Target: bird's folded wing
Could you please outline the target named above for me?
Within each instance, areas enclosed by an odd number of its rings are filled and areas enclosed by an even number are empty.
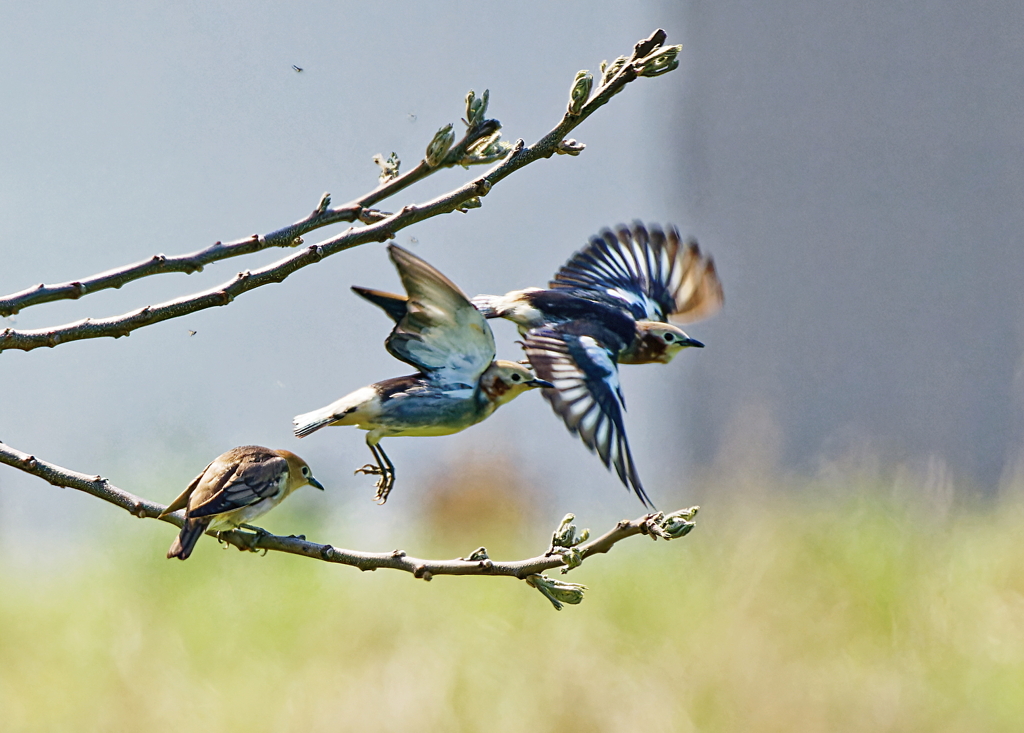
[[[598,453],[607,468],[613,466],[621,481],[635,492],[645,505],[652,506],[640,482],[628,443],[622,418],[624,406],[618,379],[617,368],[613,353],[592,335],[569,332],[557,326],[532,329],[524,339],[524,349],[537,376],[554,384],[554,389],[544,389],[543,394],[571,432],[578,434],[589,449]]]
[[[695,240],[682,243],[678,231],[670,226],[667,233],[657,226],[647,229],[641,222],[635,222],[631,228],[621,226],[614,232],[608,229],[592,237],[587,245],[571,257],[556,274],[550,285],[552,289],[574,291],[583,297],[593,297],[628,309],[635,319],[682,323],[694,322],[714,314],[723,305],[723,293],[712,258],[703,256]]]
[[[491,329],[482,315],[456,285],[430,265],[406,250],[391,244],[388,250],[408,294],[407,311],[386,340],[386,347],[392,355],[432,375],[444,384],[476,384],[481,374],[489,367],[495,356],[495,344]]]
[[[208,468],[194,494],[196,505],[189,509],[189,516],[194,517],[210,516],[227,512],[255,504],[261,500],[275,496],[283,487],[288,475],[288,463],[284,458],[268,452],[244,457],[238,462],[215,462]]]

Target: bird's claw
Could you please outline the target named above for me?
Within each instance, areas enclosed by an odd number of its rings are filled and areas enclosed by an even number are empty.
[[[376,492],[374,500],[379,505],[383,505],[386,501],[394,483],[394,478],[393,474],[386,474],[381,471],[381,477],[376,484]]]
[[[262,550],[263,555],[267,555],[268,549],[266,548],[261,548],[254,546],[257,542],[265,537],[274,536],[270,532],[258,526],[246,524],[240,524],[237,528],[252,531],[255,535],[254,541],[248,549],[251,552],[259,552]]]
[[[367,464],[362,467],[355,470],[354,475],[358,474],[373,475],[383,475],[384,473],[380,467],[374,464]]]

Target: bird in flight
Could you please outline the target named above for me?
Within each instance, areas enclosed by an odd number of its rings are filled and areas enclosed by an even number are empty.
[[[199,538],[207,531],[221,531],[238,527],[263,531],[246,524],[271,510],[297,489],[308,484],[322,490],[323,486],[314,478],[306,462],[290,451],[270,449],[258,446],[244,446],[231,449],[212,461],[159,516],[164,517],[180,509],[185,509],[185,522],[167,554],[168,558],[188,559]]]
[[[366,442],[375,460],[356,471],[378,476],[375,501],[384,504],[395,482],[395,468],[380,444],[382,438],[394,436],[436,436],[457,433],[487,418],[500,406],[531,389],[554,386],[549,382],[538,378],[524,365],[496,359],[494,337],[485,319],[456,285],[424,260],[392,243],[387,250],[402,280],[407,297],[358,287],[352,290],[382,308],[396,323],[384,345],[393,356],[419,369],[415,374],[383,380],[352,392],[324,408],[296,416],[293,421],[295,436],[302,438],[328,425],[352,425],[367,431]]]
[[[296,66],[298,65],[292,65],[292,67],[297,73],[301,73],[305,70],[301,67]]]
[[[547,289],[527,288],[502,295],[479,295],[471,300],[487,318],[503,317],[517,323],[527,357],[538,376],[556,385],[543,393],[569,430],[580,437],[645,505],[653,506],[641,483],[630,450],[623,421],[625,405],[618,378],[617,364],[667,363],[686,347],[704,347],[675,324],[696,321],[716,313],[724,302],[721,285],[712,259],[703,255],[695,241],[682,242],[677,229],[635,224],[601,231],[561,267]]]

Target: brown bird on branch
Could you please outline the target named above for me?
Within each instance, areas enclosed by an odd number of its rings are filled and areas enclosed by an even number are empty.
[[[231,449],[212,461],[159,516],[164,517],[179,509],[185,509],[185,523],[167,553],[168,558],[188,559],[199,538],[207,531],[220,531],[241,527],[261,532],[259,528],[246,524],[271,510],[297,489],[307,484],[323,490],[304,460],[287,450],[276,450],[258,446],[243,446]]]

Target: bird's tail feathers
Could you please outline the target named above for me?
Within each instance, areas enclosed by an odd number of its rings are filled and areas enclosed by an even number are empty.
[[[186,520],[178,536],[176,537],[167,553],[167,558],[177,558],[181,560],[186,560],[191,554],[195,545],[206,529],[206,523],[190,520]]]
[[[293,419],[293,431],[296,437],[302,438],[326,426],[338,418],[333,411],[326,409],[322,409],[295,416]]]
[[[471,299],[471,303],[486,318],[496,318],[501,317],[500,308],[504,296],[490,295],[483,294],[475,296]]]

